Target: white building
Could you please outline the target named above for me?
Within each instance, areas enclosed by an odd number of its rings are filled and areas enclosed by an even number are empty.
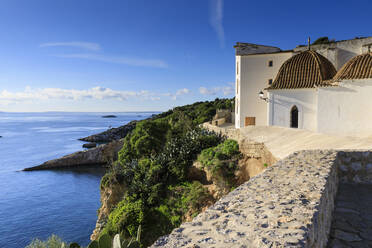
[[[249,125],[270,125],[301,128],[317,132],[345,135],[372,135],[372,53],[368,52],[372,44],[372,37],[370,37],[312,46],[310,51],[307,47],[301,47],[288,51],[282,51],[278,48],[244,43],[239,43],[235,46],[236,50],[236,110],[235,124],[237,128]]]

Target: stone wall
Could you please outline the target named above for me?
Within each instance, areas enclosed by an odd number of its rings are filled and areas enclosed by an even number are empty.
[[[326,244],[331,220],[331,213],[328,209],[333,209],[333,201],[337,188],[337,171],[334,165],[337,155],[335,151],[304,151],[296,153],[277,163],[241,186],[220,200],[212,207],[198,216],[191,222],[185,223],[175,230],[168,236],[160,238],[152,247],[279,247],[283,246],[300,247],[322,247]]]
[[[337,193],[339,181],[351,183],[372,183],[372,151],[350,151],[314,150],[296,152],[267,169],[221,199],[210,208],[198,216],[191,222],[185,223],[173,231],[170,235],[162,237],[151,246],[153,247],[245,247],[326,247],[329,237],[334,207],[334,200]]]
[[[228,138],[233,139],[237,141],[239,141],[240,137],[240,134],[239,129],[235,129],[233,125],[220,126],[212,125],[211,123],[205,122],[207,123],[204,123],[200,126],[202,127],[209,130],[228,137]]]
[[[354,183],[372,183],[372,151],[355,151],[340,151],[338,154],[338,165],[339,163],[338,169],[339,177],[341,182]]]

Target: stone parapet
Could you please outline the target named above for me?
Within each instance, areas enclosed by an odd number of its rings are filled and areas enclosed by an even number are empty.
[[[206,123],[201,124],[201,127],[225,136],[231,139],[233,139],[237,141],[239,141],[240,137],[240,133],[239,129],[235,129],[235,127],[231,124],[226,124],[222,126],[219,126],[213,125],[210,123],[206,122]]]
[[[184,223],[169,235],[159,238],[151,247],[165,247],[169,248],[188,247],[207,247],[211,248],[226,247],[255,247],[259,248],[272,247],[326,247],[329,237],[333,215],[335,200],[339,183],[372,183],[372,151],[352,150],[337,151],[333,150],[308,150],[294,153],[278,162],[225,196],[191,222]],[[250,149],[249,143],[245,149]]]
[[[337,151],[301,151],[293,154],[282,160],[242,185],[220,200],[214,205],[203,213],[199,215],[191,222],[185,223],[175,230],[168,236],[163,237],[154,243],[152,247],[268,247],[324,247],[327,243],[332,217],[333,206],[338,184],[337,175]]]

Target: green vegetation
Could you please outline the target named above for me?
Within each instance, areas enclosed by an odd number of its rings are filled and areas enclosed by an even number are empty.
[[[189,168],[203,150],[217,146],[213,159],[218,162],[214,168],[220,171],[224,178],[228,178],[235,168],[227,160],[236,158],[238,148],[237,144],[215,133],[201,129],[198,125],[212,119],[218,109],[234,109],[233,99],[217,99],[210,102],[199,102],[189,105],[178,107],[155,116],[151,119],[138,122],[134,130],[124,138],[123,146],[118,155],[118,161],[112,163],[110,171],[101,179],[101,188],[109,187],[113,184],[119,183],[126,189],[122,199],[110,213],[107,224],[97,240],[90,243],[88,248],[102,248],[115,243],[120,245],[119,247],[145,247],[151,244],[159,237],[168,233],[184,221],[197,215],[207,203],[213,203],[214,199],[200,182],[192,181],[188,178]],[[27,248],[61,248],[63,244],[68,248],[58,237],[53,236],[46,241],[34,240]],[[225,162],[219,163],[224,158]],[[131,237],[137,237],[136,241]]]
[[[186,182],[182,184],[174,186],[172,185],[168,187],[168,195],[162,203],[156,210],[159,211],[160,215],[165,217],[169,225],[164,229],[170,231],[175,227],[182,223],[183,217],[189,213],[191,217],[195,217],[200,211],[204,203],[213,201],[213,199],[206,189],[203,186],[200,182],[196,181],[192,182]]]
[[[321,37],[315,40],[312,44],[312,45],[327,44],[333,42],[335,42],[335,40],[331,39],[333,40],[329,40],[329,38],[325,36],[326,37]]]
[[[141,226],[139,226],[137,233],[137,239],[131,238],[130,240],[126,239],[121,239],[119,234],[116,234],[113,239],[109,235],[105,234],[101,235],[98,241],[94,241],[90,242],[87,248],[139,248],[140,244]],[[48,241],[42,241],[38,239],[33,240],[26,248],[83,248],[79,244],[75,243],[71,243],[68,245],[64,242],[56,235],[53,235],[46,240]]]
[[[151,131],[149,136],[144,139],[132,139],[132,135],[136,135],[138,131],[136,130],[129,136],[125,139],[123,147],[119,154],[119,162],[115,164],[112,173],[113,178],[127,187],[127,191],[125,197],[111,213],[105,230],[111,235],[115,233],[121,233],[125,239],[136,235],[137,227],[141,224],[146,234],[143,238],[143,244],[150,244],[158,237],[168,232],[181,223],[182,214],[184,214],[184,209],[197,205],[194,201],[196,200],[193,194],[204,193],[194,183],[189,186],[187,178],[188,169],[196,158],[198,153],[205,148],[217,145],[223,138],[213,133],[197,128],[195,128],[183,134],[178,133],[174,135],[170,127],[168,131],[163,130],[159,136],[151,135]],[[143,144],[140,149],[147,145],[156,144],[158,151],[154,150],[140,154],[134,141],[139,141]],[[146,123],[146,126],[162,126],[155,122]],[[166,208],[170,209],[171,214],[167,214]],[[177,209],[180,204],[185,207]],[[150,128],[149,130],[157,130],[157,128]],[[140,124],[137,128],[144,128]]]
[[[101,235],[97,242],[96,240],[95,240],[91,242],[90,243],[87,248],[138,248],[141,246],[140,245],[141,226],[139,226],[138,230],[138,234],[136,239],[133,239],[133,238],[129,240],[125,239],[121,239],[119,234],[116,234],[113,239],[107,234],[105,234]]]
[[[52,235],[45,241],[44,241],[37,239],[33,240],[30,244],[25,247],[28,248],[71,248],[69,247],[74,248],[76,243],[71,243],[73,244],[68,245],[64,242],[58,236],[54,235]]]
[[[241,154],[239,150],[239,144],[234,140],[227,139],[222,143],[215,147],[211,147],[203,150],[198,158],[198,161],[211,172],[212,176],[217,183],[222,187],[229,187],[230,189],[236,185],[235,178],[235,172],[237,168],[237,160],[240,158]]]
[[[119,153],[119,160],[112,165],[112,169],[102,178],[101,187],[108,187],[113,183],[119,183],[125,186],[126,192],[122,200],[110,214],[106,225],[101,235],[107,234],[112,236],[118,233],[125,239],[137,236],[138,227],[142,225],[143,233],[140,245],[146,246],[155,241],[158,237],[168,233],[183,222],[187,216],[195,216],[208,200],[212,203],[213,199],[199,182],[193,182],[188,179],[189,168],[202,150],[216,146],[225,140],[222,136],[199,128],[199,124],[211,120],[217,109],[233,109],[233,101],[229,99],[217,99],[211,102],[200,102],[176,108],[158,115],[150,120],[145,120],[138,123],[136,127],[124,140],[123,147]]]

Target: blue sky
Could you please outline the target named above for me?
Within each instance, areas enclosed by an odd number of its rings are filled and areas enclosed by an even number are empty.
[[[372,20],[370,13],[372,2],[368,0],[340,1],[283,1],[209,0],[58,0],[0,0],[0,111],[149,111],[166,110],[172,107],[202,100],[209,100],[219,97],[232,97],[234,90],[234,44],[239,41],[278,46],[283,49],[290,49],[299,44],[305,44],[308,36],[315,38],[325,36],[339,40],[371,35]]]

